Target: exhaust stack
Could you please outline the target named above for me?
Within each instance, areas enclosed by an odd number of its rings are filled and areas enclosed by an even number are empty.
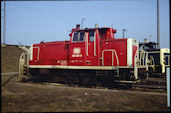
[[[99,27],[98,24],[95,24],[95,28],[98,28]]]
[[[157,0],[157,48],[160,49],[160,24],[159,21],[160,23],[159,18],[159,0]]]
[[[80,24],[77,24],[76,27],[76,29],[80,29]]]

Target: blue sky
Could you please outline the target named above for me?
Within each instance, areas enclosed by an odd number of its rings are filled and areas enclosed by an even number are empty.
[[[81,24],[81,19],[85,17],[84,27],[93,28],[97,23],[101,27],[108,26],[106,27],[111,27],[113,24],[113,28],[117,30],[115,37],[118,38],[122,38],[122,32],[124,28],[126,28],[125,37],[128,38],[134,38],[139,41],[143,41],[145,37],[152,41],[157,41],[157,0],[115,0],[111,1],[48,1],[6,1],[6,44],[19,44],[19,42],[25,45],[30,45],[34,43],[38,43],[41,41],[49,42],[50,41],[58,41],[69,40],[70,38],[69,36],[70,30],[76,26],[76,24]],[[159,0],[160,2],[160,44],[161,48],[170,48],[170,41],[169,18],[169,0]],[[1,11],[1,42],[2,44],[3,28],[3,12]],[[3,9],[3,2],[1,2],[1,10]]]

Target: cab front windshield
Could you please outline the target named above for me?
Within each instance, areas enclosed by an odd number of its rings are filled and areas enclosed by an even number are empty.
[[[73,40],[71,41],[76,42],[83,42],[84,40],[85,32],[81,31],[82,32],[74,32],[73,36]]]

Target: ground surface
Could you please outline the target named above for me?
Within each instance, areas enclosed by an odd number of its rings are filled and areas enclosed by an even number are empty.
[[[135,91],[120,90],[112,89],[104,89],[92,88],[70,87],[64,84],[43,83],[45,84],[39,83],[35,83],[21,82],[21,78],[17,77],[17,73],[16,75],[2,75],[1,80],[2,102],[1,107],[2,105],[2,112],[50,112],[81,111],[85,112],[86,111],[127,111],[153,111],[151,112],[158,111],[170,111],[166,106],[166,92],[155,92],[147,91],[149,92]],[[21,50],[19,48],[11,47],[1,48],[1,60],[4,62],[1,62],[1,69],[4,72],[17,72],[18,68],[16,67],[17,65]],[[9,61],[4,60],[9,58]]]
[[[54,84],[43,84],[25,83],[9,82],[8,84],[3,87],[2,88],[2,112],[9,112],[13,111],[16,112],[52,112],[79,111],[169,111],[166,106],[166,94],[164,93],[141,92],[133,91],[115,90],[103,89],[85,88],[67,87],[69,86]]]

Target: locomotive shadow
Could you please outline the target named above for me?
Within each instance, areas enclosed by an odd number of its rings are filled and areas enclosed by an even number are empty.
[[[132,84],[122,84],[114,81],[112,82],[105,82],[105,81],[93,83],[88,83],[90,82],[86,83],[76,82],[77,83],[66,81],[67,80],[60,81],[58,77],[54,76],[56,77],[52,76],[54,77],[50,76],[46,76],[39,75],[37,76],[30,76],[30,77],[26,79],[22,79],[21,82],[23,82],[41,84],[54,83],[70,87],[76,87],[91,88],[100,88],[115,89],[130,89],[132,88]]]

